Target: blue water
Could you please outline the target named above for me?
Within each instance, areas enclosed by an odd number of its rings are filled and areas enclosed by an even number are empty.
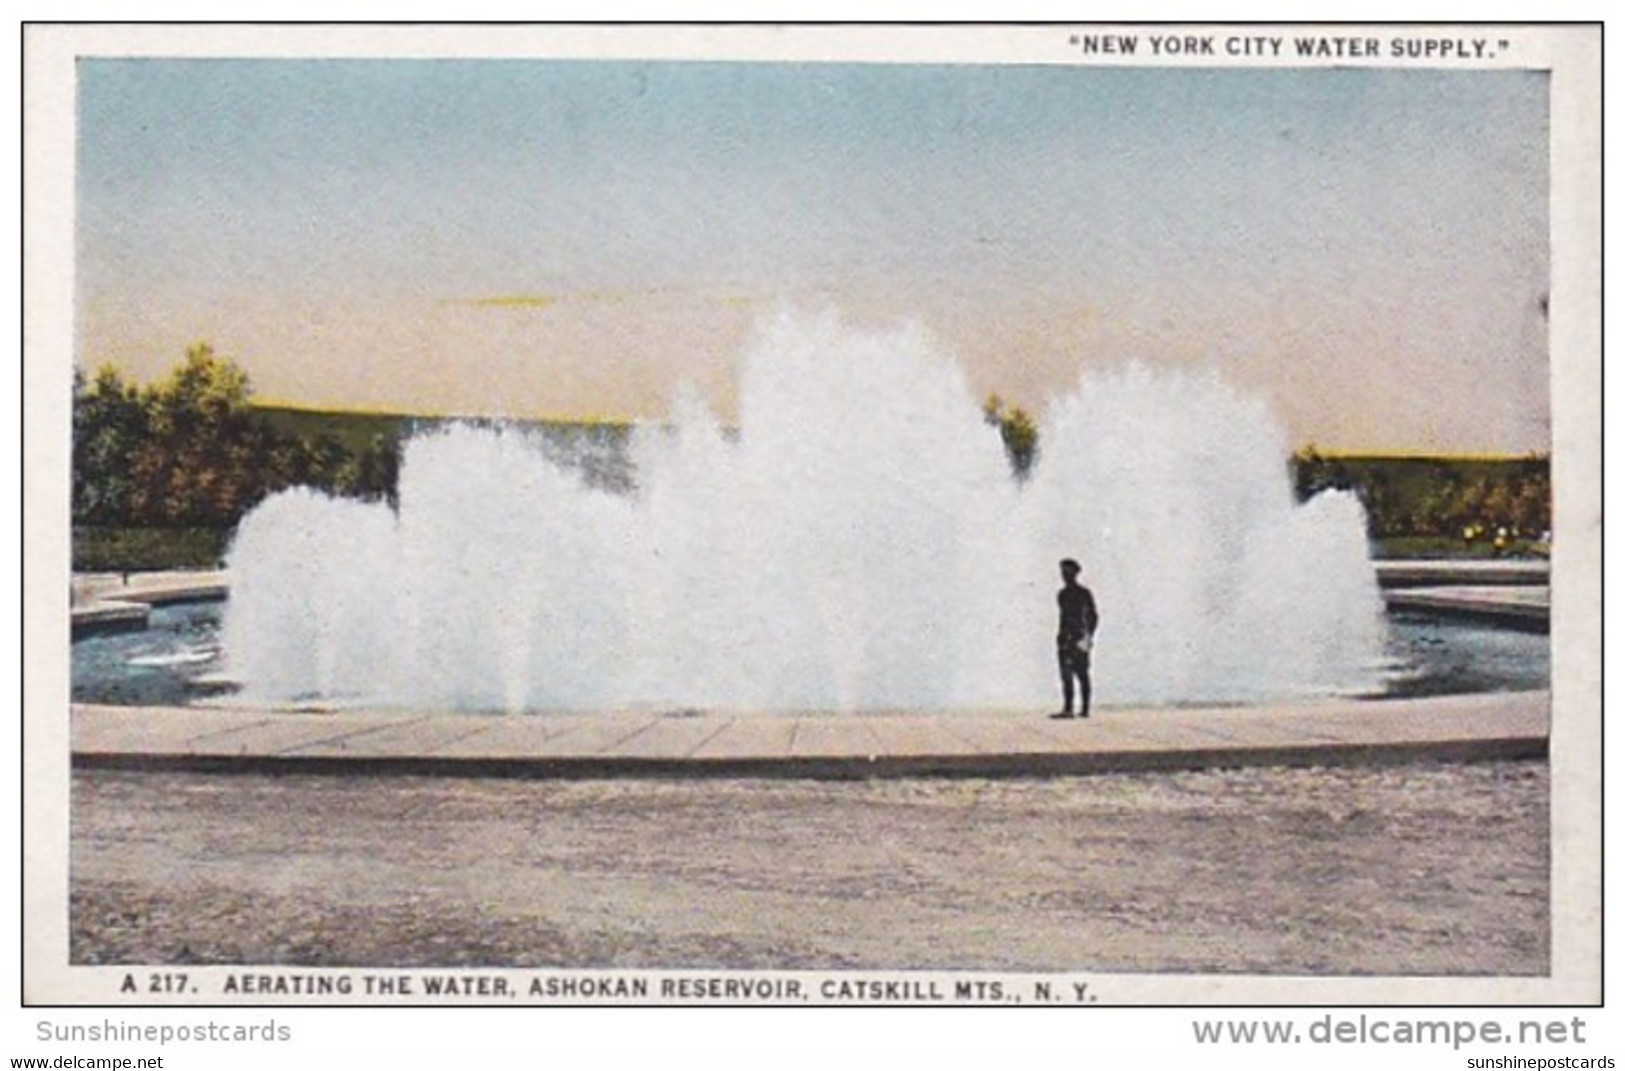
[[[223,669],[217,635],[225,603],[213,601],[183,603],[154,608],[146,631],[91,635],[72,643],[72,699],[77,702],[129,705],[176,705],[195,700],[203,692],[220,690],[212,682]],[[1390,614],[1386,682],[1377,697],[1412,697],[1550,688],[1551,661],[1548,635],[1500,628],[1476,622],[1405,612]],[[1096,673],[1111,672],[1103,658]]]
[[[221,601],[198,601],[153,607],[147,630],[93,634],[73,641],[71,660],[71,697],[76,702],[134,705],[177,705],[191,701],[198,695],[197,679],[221,671],[217,634],[225,604]]]
[[[1413,612],[1389,613],[1388,656],[1391,664],[1384,694],[1395,698],[1550,688],[1551,652],[1548,634],[1495,626],[1468,619],[1435,617]]]

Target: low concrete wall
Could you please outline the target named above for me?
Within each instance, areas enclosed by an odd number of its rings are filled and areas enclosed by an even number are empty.
[[[1086,721],[1058,722],[1038,714],[967,711],[930,714],[826,714],[706,713],[685,717],[610,711],[569,715],[484,715],[441,712],[367,711],[321,714],[249,708],[146,708],[76,705],[72,709],[72,762],[77,769],[180,770],[210,773],[329,774],[581,779],[624,777],[766,777],[844,779],[899,777],[1018,777],[1268,766],[1344,765],[1543,758],[1548,752],[1551,694],[1541,691],[1374,701],[1352,699],[1218,708],[1105,708]]]
[[[1384,588],[1470,585],[1475,586],[1526,586],[1549,585],[1550,562],[1527,560],[1480,560],[1462,561],[1440,560],[1380,560],[1375,563],[1379,584]]]
[[[146,627],[151,607],[177,602],[225,599],[229,592],[227,574],[222,571],[212,571],[121,574],[91,574],[74,576],[70,591],[70,613],[71,635],[77,636],[110,631],[135,631]]]
[[[146,603],[118,601],[101,601],[85,607],[74,607],[71,613],[71,634],[76,637],[86,634],[143,630],[147,627],[151,608]]]
[[[1507,587],[1461,586],[1433,588],[1411,588],[1385,592],[1385,602],[1390,609],[1414,610],[1435,614],[1487,619],[1515,628],[1545,631],[1549,628],[1550,606],[1549,587]]]

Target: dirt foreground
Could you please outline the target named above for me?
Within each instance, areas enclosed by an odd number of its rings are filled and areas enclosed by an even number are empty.
[[[72,962],[525,967],[904,968],[1349,974],[1540,975],[1549,971],[1549,779],[1543,761],[1369,768],[1260,769],[1021,780],[771,781],[658,780],[544,781],[82,772],[73,778],[70,921]]]

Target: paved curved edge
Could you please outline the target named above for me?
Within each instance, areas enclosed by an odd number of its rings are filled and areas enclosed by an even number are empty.
[[[183,571],[172,572],[75,574],[70,586],[70,629],[75,637],[95,632],[118,630],[140,630],[147,626],[152,607],[174,602],[225,599],[229,593],[229,575],[223,570]]]
[[[197,707],[153,708],[74,705],[71,711],[72,762],[76,769],[179,770],[196,772],[558,778],[657,777],[779,777],[841,779],[919,776],[1013,777],[1286,765],[1332,765],[1545,758],[1549,749],[1550,693],[1538,691],[1401,700],[1350,700],[1203,709],[1105,709],[1089,720],[1056,721],[1037,713],[1006,712],[829,714],[757,714],[632,712],[532,715],[355,711],[319,713]]]

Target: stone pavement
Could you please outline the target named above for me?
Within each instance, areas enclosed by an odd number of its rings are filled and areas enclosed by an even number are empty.
[[[1053,721],[1039,712],[760,714],[645,712],[513,715],[376,711],[294,712],[207,707],[151,708],[75,705],[71,714],[71,746],[75,768],[162,769],[213,772],[305,773],[592,778],[625,776],[854,778],[912,776],[1030,776],[1271,765],[1325,765],[1546,757],[1550,722],[1550,693],[1539,691],[1399,700],[1333,700],[1253,707],[1104,709],[1088,720]]]

